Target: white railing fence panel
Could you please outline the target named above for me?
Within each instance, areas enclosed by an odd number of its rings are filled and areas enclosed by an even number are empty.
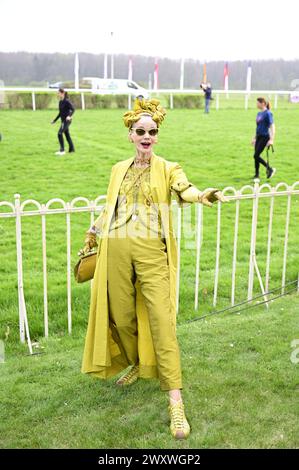
[[[245,90],[231,90],[227,91],[219,89],[213,89],[213,95],[215,98],[215,106],[216,110],[221,109],[221,97],[225,97],[225,103],[229,103],[229,96],[235,97],[239,96],[244,104],[239,103],[245,110],[249,109],[249,104],[252,97],[263,96],[274,98],[274,109],[278,109],[279,98],[290,100],[291,94],[294,90],[252,90],[249,92]],[[0,93],[22,93],[26,92],[31,93],[32,109],[35,112],[37,108],[36,101],[36,95],[39,93],[57,93],[57,89],[53,88],[39,87],[4,87],[0,87]],[[148,90],[150,96],[162,96],[164,95],[169,97],[169,109],[175,109],[175,103],[174,96],[182,94],[199,95],[204,96],[202,89],[159,89],[157,90]],[[86,110],[85,96],[92,94],[101,94],[101,92],[93,89],[83,89],[65,88],[69,93],[80,94],[81,110]],[[128,94],[128,109],[131,109],[134,93],[120,93],[102,92],[104,95],[111,94],[115,95],[120,94]],[[292,105],[296,106],[297,102]]]
[[[285,293],[288,254],[289,232],[291,217],[291,205],[292,197],[299,195],[299,181],[290,186],[285,183],[280,183],[273,187],[268,184],[259,185],[259,180],[255,180],[254,186],[247,185],[238,190],[233,187],[226,187],[223,192],[230,202],[226,204],[218,203],[216,219],[213,229],[216,235],[215,257],[214,268],[212,257],[209,258],[211,262],[211,269],[214,273],[212,307],[216,306],[219,299],[219,275],[221,268],[222,217],[226,206],[234,205],[232,220],[232,232],[231,241],[232,255],[230,291],[230,304],[235,306],[237,262],[240,232],[240,209],[243,201],[252,201],[251,216],[251,222],[248,231],[250,235],[250,247],[248,277],[242,278],[243,287],[247,284],[247,298],[249,302],[253,297],[254,278],[256,273],[259,286],[264,300],[268,302],[267,292],[269,291],[271,252],[273,234],[274,206],[275,199],[283,197],[287,200],[285,216],[283,243],[283,256],[281,276],[281,293]],[[67,322],[68,334],[72,333],[72,286],[73,266],[77,260],[72,259],[71,252],[72,241],[71,232],[71,216],[76,213],[90,213],[90,225],[94,222],[95,213],[104,207],[106,196],[100,196],[94,200],[90,200],[84,197],[76,197],[70,203],[58,198],[51,199],[44,205],[33,199],[28,199],[22,202],[19,194],[15,194],[14,203],[7,201],[0,201],[0,219],[15,218],[15,224],[17,265],[18,306],[19,314],[19,336],[23,343],[27,338],[30,354],[32,352],[23,281],[23,264],[22,223],[23,217],[41,217],[43,308],[44,336],[49,337],[47,256],[47,229],[46,225],[47,217],[57,214],[66,214],[66,270]],[[199,307],[199,292],[201,281],[201,265],[204,219],[204,210],[202,204],[190,205],[195,208],[196,218],[194,242],[194,306],[195,312]],[[265,246],[265,281],[258,266],[256,252],[259,202],[264,198],[269,199],[269,223],[265,231],[267,238]],[[183,230],[183,212],[187,209],[181,209],[173,200],[173,206],[176,219],[176,233],[178,249],[177,290],[176,307],[179,312],[181,277],[182,273],[181,256],[182,245],[184,237]],[[25,209],[29,205],[34,205],[33,209]],[[6,212],[2,212],[5,207],[10,209]],[[60,207],[51,207],[55,204]]]

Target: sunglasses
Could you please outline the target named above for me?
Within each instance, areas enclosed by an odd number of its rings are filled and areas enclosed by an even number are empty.
[[[147,131],[145,129],[141,128],[132,129],[135,131],[138,136],[144,136]],[[156,136],[158,133],[158,128],[153,128],[148,131],[148,132],[150,136]]]

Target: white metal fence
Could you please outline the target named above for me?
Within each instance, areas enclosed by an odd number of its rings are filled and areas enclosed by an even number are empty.
[[[213,95],[215,99],[215,109],[218,110],[221,108],[221,99],[225,98],[226,104],[229,97],[240,97],[240,105],[244,107],[244,109],[248,109],[251,97],[256,96],[265,96],[273,99],[273,105],[274,109],[277,109],[279,105],[279,98],[286,98],[288,102],[291,92],[292,91],[284,90],[252,90],[248,92],[244,90],[229,90],[229,91],[213,89]],[[0,93],[25,92],[31,93],[32,99],[32,110],[36,111],[36,94],[41,93],[57,93],[57,89],[37,87],[0,87]],[[199,89],[160,89],[158,90],[149,90],[150,95],[164,95],[169,96],[169,105],[170,109],[174,109],[174,96],[182,94],[199,95],[204,93]],[[85,111],[85,96],[89,94],[101,94],[91,89],[74,89],[66,88],[67,92],[80,94],[81,102],[81,109]],[[131,109],[132,103],[132,94],[128,94],[128,108]]]
[[[281,293],[285,290],[288,250],[289,230],[291,214],[291,201],[293,196],[299,195],[299,180],[290,186],[285,183],[280,183],[273,187],[268,184],[259,185],[258,179],[253,186],[247,185],[238,190],[233,187],[224,188],[223,192],[234,205],[234,220],[230,222],[234,225],[232,241],[233,253],[231,271],[230,293],[231,305],[235,305],[236,280],[240,207],[244,200],[252,200],[250,232],[250,253],[248,261],[248,278],[243,280],[247,287],[247,297],[249,301],[253,296],[254,277],[256,273],[262,294],[267,302],[267,292],[269,288],[272,232],[274,213],[274,199],[283,197],[287,199],[286,211],[284,217],[283,257],[281,277]],[[106,196],[100,196],[93,201],[83,197],[76,197],[70,203],[58,198],[53,198],[44,204],[32,199],[28,199],[22,202],[19,194],[15,194],[14,202],[0,201],[0,219],[15,218],[16,242],[18,299],[20,339],[23,343],[27,337],[29,349],[32,354],[32,348],[27,314],[23,280],[22,231],[22,219],[26,217],[39,216],[41,220],[42,259],[43,273],[43,290],[44,336],[49,336],[48,314],[47,246],[46,217],[51,214],[66,214],[66,261],[68,333],[72,332],[72,295],[71,280],[75,260],[71,258],[71,214],[85,212],[90,213],[90,223],[94,222],[95,213],[103,207]],[[267,232],[265,280],[263,279],[256,259],[257,228],[259,203],[262,198],[270,198],[269,215],[269,222]],[[194,294],[194,309],[197,310],[199,305],[199,289],[201,277],[202,231],[204,225],[203,216],[203,208],[202,204],[196,204],[197,215],[196,226],[195,256],[194,271],[195,275]],[[222,214],[222,203],[218,203],[216,226],[216,247],[214,273],[213,298],[213,306],[216,306],[218,298],[219,272]],[[179,306],[181,267],[182,213],[184,209],[179,208],[174,201],[177,212],[177,227],[176,231],[178,247],[177,296],[177,311]],[[62,207],[54,208],[50,206],[58,203]],[[35,208],[30,210],[25,207],[33,204]],[[78,203],[84,203],[84,206],[77,206]],[[3,212],[4,207],[10,210]],[[298,259],[294,261],[298,265]]]

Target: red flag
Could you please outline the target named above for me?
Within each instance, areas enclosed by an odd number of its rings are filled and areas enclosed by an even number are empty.
[[[228,85],[229,73],[228,64],[226,61],[224,68],[224,90],[227,91],[228,91]]]

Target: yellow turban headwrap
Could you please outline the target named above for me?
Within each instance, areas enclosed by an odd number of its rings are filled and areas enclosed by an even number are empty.
[[[160,105],[160,101],[156,99],[152,99],[148,100],[144,99],[145,98],[139,99],[137,98],[134,103],[133,110],[127,111],[123,116],[124,123],[126,127],[131,128],[133,124],[139,120],[142,117],[140,116],[145,114],[150,115],[157,124],[158,128],[164,119],[166,112],[164,108]]]

